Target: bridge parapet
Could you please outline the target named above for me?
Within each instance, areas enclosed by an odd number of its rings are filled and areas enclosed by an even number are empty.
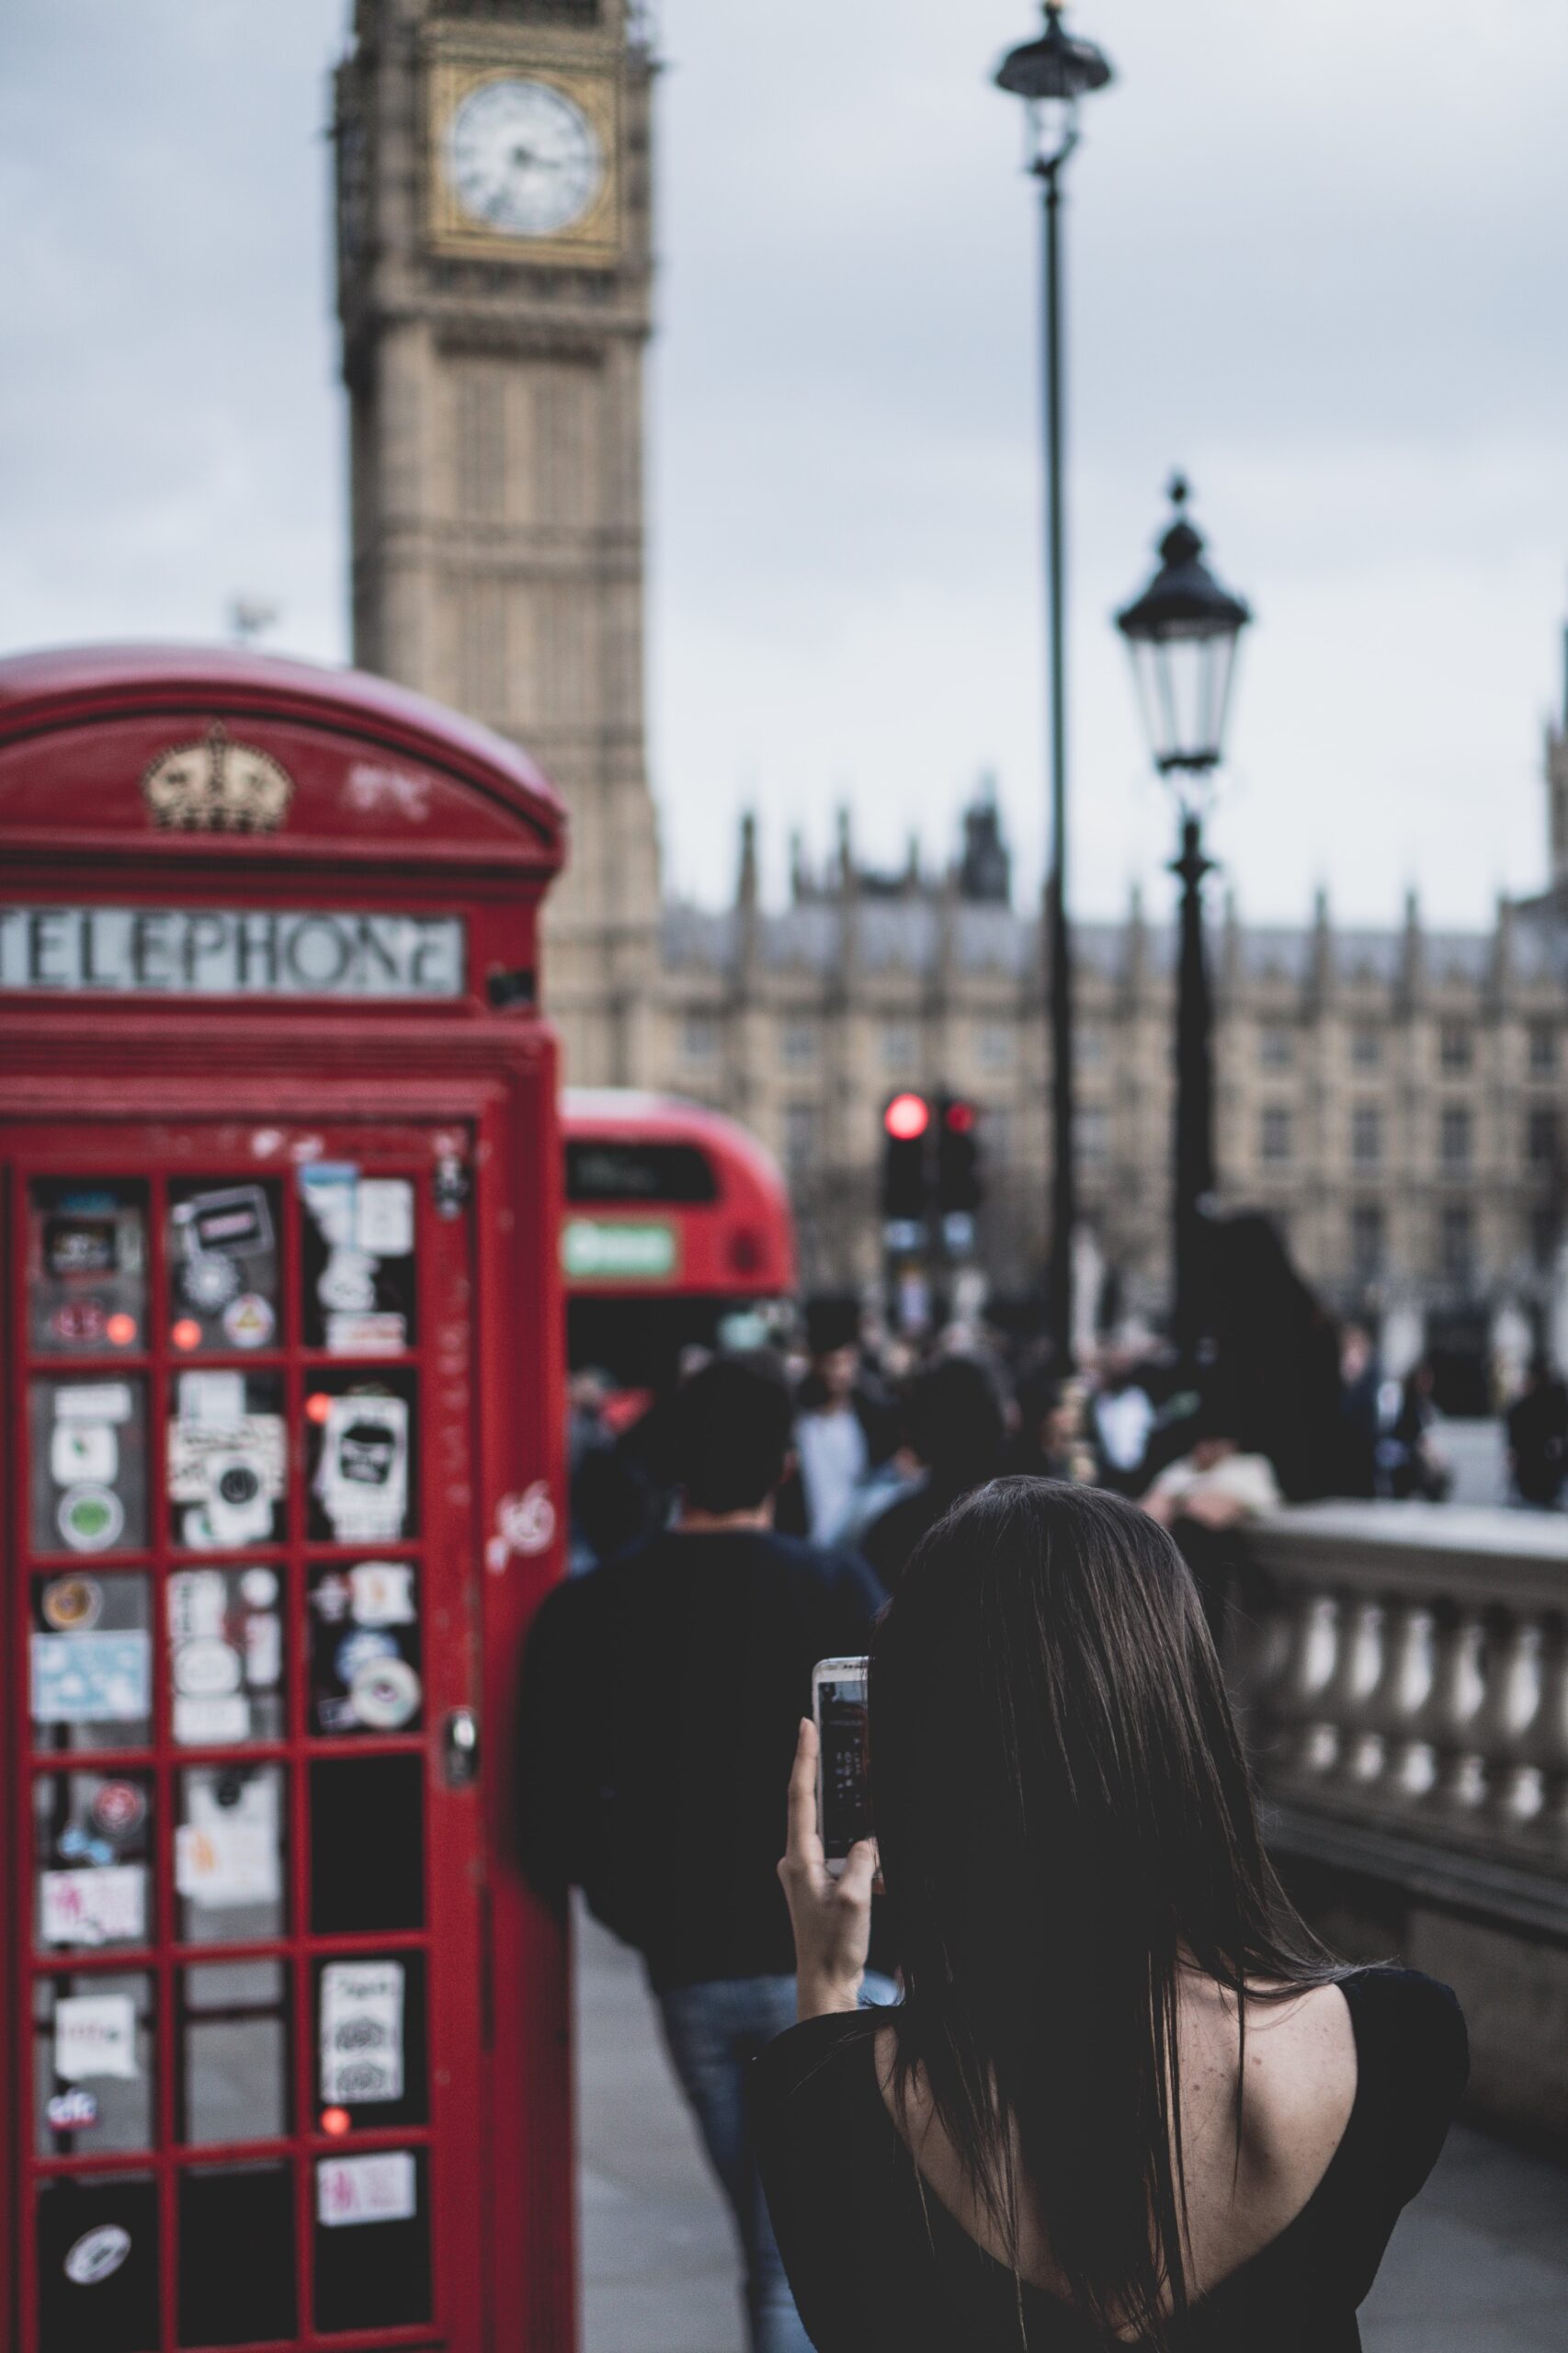
[[[1251,1524],[1227,1630],[1227,1665],[1255,1758],[1272,1847],[1309,1913],[1343,1943],[1404,1956],[1459,1987],[1471,2017],[1478,2107],[1568,2143],[1568,1518],[1419,1505],[1333,1503],[1283,1511]]]

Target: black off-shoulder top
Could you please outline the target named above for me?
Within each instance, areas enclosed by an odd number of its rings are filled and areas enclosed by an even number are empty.
[[[756,2060],[752,2088],[755,2139],[777,2237],[803,2324],[819,2353],[1020,2353],[1018,2295],[1012,2272],[980,2247],[929,2191],[923,2198],[912,2155],[888,2112],[876,2077],[873,2041],[879,2013],[869,2011],[809,2020],[781,2036]],[[1401,2210],[1419,2190],[1437,2158],[1466,2081],[1469,2053],[1463,2019],[1451,1991],[1417,1972],[1374,1969],[1345,1981],[1358,2054],[1358,2086],[1346,2131],[1318,2187],[1283,2232],[1194,2303],[1177,2340],[1183,2353],[1359,2353],[1356,2309],[1369,2291]],[[1026,2353],[1126,2353],[1125,2340],[1105,2336],[1060,2299],[1026,2282],[1021,2290]]]

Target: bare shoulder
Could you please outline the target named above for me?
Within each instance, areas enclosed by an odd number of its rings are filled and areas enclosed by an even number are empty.
[[[1327,2166],[1349,2122],[1358,2087],[1358,2052],[1349,2004],[1340,1985],[1325,1984],[1285,2000],[1249,1999],[1246,2017],[1244,2128],[1246,2158],[1268,2173],[1314,2182]]]

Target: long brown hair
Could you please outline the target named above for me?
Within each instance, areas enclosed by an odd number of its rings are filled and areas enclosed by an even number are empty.
[[[1164,2342],[1188,2311],[1176,2013],[1180,1970],[1194,1966],[1236,1996],[1243,2040],[1235,2118],[1239,2150],[1246,2004],[1262,1980],[1278,1999],[1345,1974],[1292,1912],[1264,1851],[1246,1765],[1197,1590],[1165,1530],[1113,1495],[1045,1480],[1007,1477],[968,1497],[930,1531],[914,1555],[874,1637],[869,1680],[869,1740],[875,1822],[908,1998],[895,2012],[894,2095],[906,2112],[916,2073],[1017,2276],[1020,2177],[1027,2182],[1071,2302],[1094,2325]]]

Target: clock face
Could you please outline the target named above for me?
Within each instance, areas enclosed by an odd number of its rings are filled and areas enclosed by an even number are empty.
[[[460,206],[471,218],[507,235],[546,238],[570,229],[588,212],[604,185],[605,165],[599,135],[579,106],[561,89],[535,79],[509,78],[487,82],[468,94],[453,110],[446,134],[446,173]]]

